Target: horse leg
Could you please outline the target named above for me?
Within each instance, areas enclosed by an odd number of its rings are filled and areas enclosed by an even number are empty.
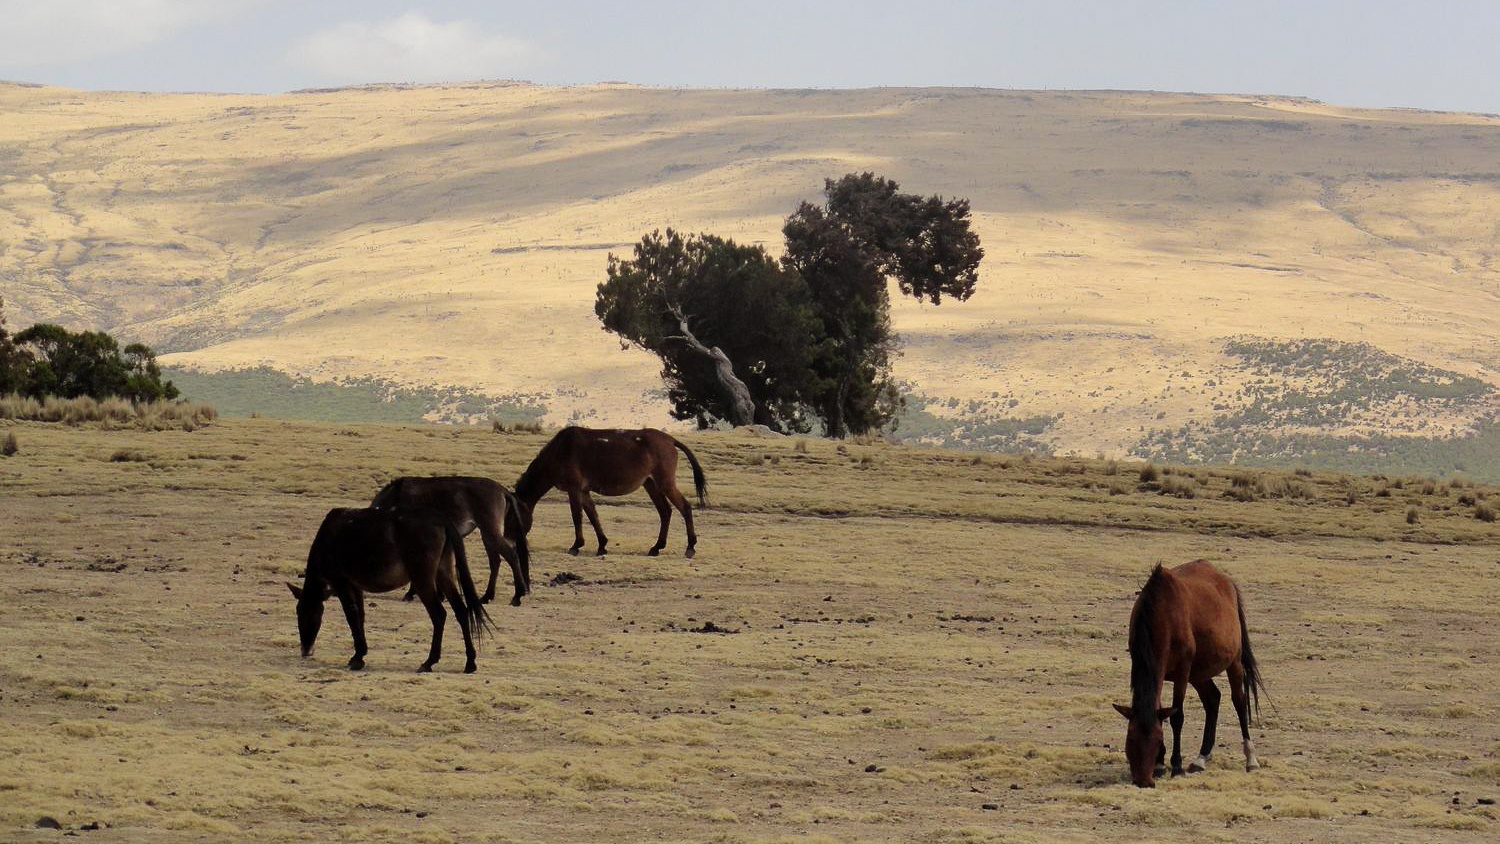
[[[472,638],[472,632],[470,622],[470,612],[464,600],[457,584],[450,578],[445,578],[443,582],[443,591],[457,618],[464,638],[466,657],[464,673],[473,673],[477,670],[476,659],[476,651]]]
[[[659,535],[656,544],[647,551],[648,556],[657,556],[666,544],[671,514],[671,508],[665,496],[653,478],[648,477],[643,484],[658,512],[660,521]]]
[[[1241,730],[1246,771],[1258,769],[1260,765],[1255,755],[1248,728],[1250,713],[1249,695],[1245,686],[1245,678],[1241,664],[1237,661],[1228,668],[1228,677],[1232,701],[1237,714]]]
[[[691,558],[695,557],[696,536],[691,505],[674,483],[666,489],[665,493],[671,503],[675,505],[683,516],[688,542],[684,557]],[[664,542],[665,536],[665,530],[662,537]]]
[[[435,592],[425,592],[421,595],[423,604],[427,610],[433,626],[433,635],[427,660],[418,668],[418,672],[430,672],[433,666],[441,659],[441,642],[445,621],[446,613],[442,605],[442,598]]]
[[[503,557],[507,562],[512,574],[514,591],[510,606],[519,606],[522,597],[530,592],[529,575],[524,570],[517,550],[513,544],[502,535],[494,536],[495,547],[492,558]],[[490,588],[481,602],[488,602],[493,596],[498,563],[493,563]]]
[[[583,508],[596,534],[598,545],[596,556],[604,556],[606,552],[607,539],[602,529],[595,505],[589,492],[585,490],[580,493]],[[581,543],[581,529],[580,531],[580,545]]]
[[[1185,717],[1183,709],[1187,685],[1185,677],[1174,681],[1173,694],[1173,707],[1170,719],[1173,735],[1173,751],[1171,759],[1171,772],[1174,777],[1183,774],[1181,746],[1181,732]]]
[[[1215,745],[1218,710],[1221,695],[1212,678],[1193,684],[1198,693],[1205,713],[1205,725],[1203,739],[1199,755],[1187,768],[1188,773],[1195,773],[1205,771]]]
[[[364,629],[364,607],[363,594],[360,590],[348,583],[339,583],[334,589],[343,608],[351,630],[355,651],[348,664],[349,670],[361,670],[364,666],[364,657],[368,652]]]
[[[569,550],[570,554],[577,556],[583,544],[582,523],[582,506],[579,494],[570,490],[568,494],[572,519],[575,530],[575,542]]]

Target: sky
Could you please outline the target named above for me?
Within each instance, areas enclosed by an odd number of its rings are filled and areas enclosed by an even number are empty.
[[[0,0],[0,79],[117,90],[271,92],[362,83],[522,79],[546,83],[631,82],[659,86],[750,87],[978,86],[1004,88],[1127,89],[1300,95],[1350,105],[1500,112],[1500,74],[1493,59],[1500,39],[1500,3],[1493,0],[1272,0],[1225,2],[1218,0],[906,0],[819,0],[740,2],[645,0],[607,2],[467,0]]]

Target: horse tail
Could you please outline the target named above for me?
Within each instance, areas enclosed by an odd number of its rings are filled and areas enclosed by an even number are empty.
[[[472,636],[477,646],[487,631],[493,631],[493,625],[481,601],[470,571],[463,539],[451,522],[444,521],[443,525],[446,538],[446,547],[452,549],[457,577],[463,595],[465,606],[462,610],[471,629]]]
[[[706,499],[708,486],[704,472],[697,458],[688,446],[675,438],[671,438],[674,445],[686,455],[690,463],[693,472],[695,488],[700,506],[708,507]]]
[[[527,521],[521,509],[526,506],[513,491],[506,489],[502,492],[506,504],[505,529],[511,531],[514,538],[514,543],[525,577],[525,593],[529,594],[531,590],[529,574],[529,546],[527,536]]]
[[[1259,696],[1266,692],[1258,664],[1253,652],[1247,626],[1243,599],[1238,585],[1235,585],[1236,601],[1239,620],[1241,627],[1241,651],[1240,658],[1246,689],[1250,695],[1255,715],[1259,717]]]

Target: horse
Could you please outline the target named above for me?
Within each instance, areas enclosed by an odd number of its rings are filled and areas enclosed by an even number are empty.
[[[606,554],[607,539],[601,527],[591,492],[612,496],[627,495],[644,485],[660,516],[660,531],[656,544],[646,552],[654,557],[665,547],[672,506],[678,507],[685,521],[688,540],[685,557],[695,556],[696,537],[691,506],[676,485],[677,449],[689,459],[700,506],[706,506],[707,481],[698,459],[688,447],[665,432],[656,429],[622,430],[593,429],[571,426],[560,430],[541,450],[517,482],[514,490],[521,501],[531,508],[554,486],[568,495],[576,537],[570,553],[576,556],[584,543],[581,513],[586,513],[598,540],[597,556]]]
[[[492,627],[472,580],[461,536],[453,525],[432,514],[369,508],[334,508],[324,517],[310,549],[302,588],[286,583],[297,601],[297,617],[302,657],[310,656],[321,626],[325,600],[335,594],[342,605],[353,636],[355,653],[347,665],[350,670],[362,670],[368,649],[364,633],[364,592],[386,592],[411,584],[426,607],[434,628],[429,656],[417,671],[428,673],[439,660],[445,616],[443,597],[452,607],[464,637],[467,658],[464,673],[476,671],[475,644]]]
[[[501,556],[508,562],[512,573],[514,590],[511,606],[519,606],[523,596],[530,593],[528,533],[531,526],[531,509],[521,505],[514,493],[495,481],[479,477],[448,476],[444,477],[403,477],[393,480],[380,490],[371,502],[371,508],[414,509],[436,515],[453,525],[463,537],[478,528],[489,560],[490,574],[487,588],[480,601],[487,603],[494,598]],[[404,597],[410,601],[415,594],[415,587]]]
[[[1242,735],[1246,771],[1259,768],[1249,733],[1252,699],[1257,715],[1264,686],[1250,643],[1241,592],[1234,582],[1206,560],[1197,560],[1169,570],[1158,564],[1140,591],[1131,615],[1128,650],[1131,658],[1132,704],[1113,706],[1127,721],[1126,753],[1133,782],[1139,787],[1155,787],[1155,777],[1162,774],[1165,752],[1162,721],[1170,717],[1173,733],[1172,776],[1183,775],[1181,745],[1184,699],[1188,683],[1196,688],[1205,712],[1206,724],[1199,756],[1186,770],[1192,774],[1206,769],[1214,747],[1220,693],[1212,678],[1226,672]],[[1169,678],[1174,684],[1172,706],[1161,707],[1162,686]]]

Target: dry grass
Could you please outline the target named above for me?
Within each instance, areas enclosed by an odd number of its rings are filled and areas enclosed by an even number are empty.
[[[19,449],[19,444],[14,432],[7,432],[3,443],[0,447],[0,454],[7,457],[15,455]]]
[[[73,426],[96,424],[106,428],[130,426],[146,430],[162,430],[179,429],[190,431],[215,421],[219,415],[212,405],[187,401],[136,403],[116,396],[100,400],[89,397],[65,399],[49,396],[42,400],[12,394],[0,397],[0,419],[57,423]]]
[[[388,594],[369,597],[370,669],[347,673],[348,634],[334,606],[312,658],[298,658],[291,600],[282,584],[301,570],[310,537],[328,506],[362,503],[395,474],[484,473],[512,483],[545,436],[423,426],[289,424],[272,420],[226,420],[202,430],[151,432],[11,422],[27,448],[0,466],[0,510],[28,531],[0,531],[6,598],[0,605],[0,827],[15,841],[56,837],[30,827],[44,813],[73,830],[91,821],[111,824],[100,841],[604,841],[841,842],[1318,840],[1335,842],[1480,841],[1496,830],[1494,810],[1474,801],[1495,791],[1500,640],[1487,617],[1500,532],[1438,498],[1423,499],[1420,524],[1405,524],[1408,499],[1343,499],[1351,479],[1317,473],[1303,499],[1226,500],[1233,472],[1200,473],[1192,500],[1127,487],[1100,462],[1032,457],[973,465],[969,454],[879,445],[871,463],[831,442],[688,435],[715,488],[716,507],[698,511],[699,556],[685,560],[679,520],[663,557],[641,555],[655,537],[656,513],[644,495],[598,499],[611,556],[569,558],[572,530],[565,502],[554,493],[536,509],[534,593],[521,608],[491,607],[500,632],[471,677],[460,674],[453,629],[436,674],[416,676],[430,629],[423,611]],[[1127,697],[1124,631],[1134,594],[1153,563],[1212,557],[1243,584],[1252,633],[1276,705],[1253,730],[1265,769],[1246,775],[1227,705],[1211,770],[1141,792],[1126,781],[1120,720],[1108,704]],[[1190,695],[1185,740],[1196,749],[1202,713]],[[151,455],[148,463],[109,461],[120,448]],[[544,587],[565,568],[583,580]],[[711,622],[738,635],[691,633]],[[746,467],[746,452],[779,457]]]

